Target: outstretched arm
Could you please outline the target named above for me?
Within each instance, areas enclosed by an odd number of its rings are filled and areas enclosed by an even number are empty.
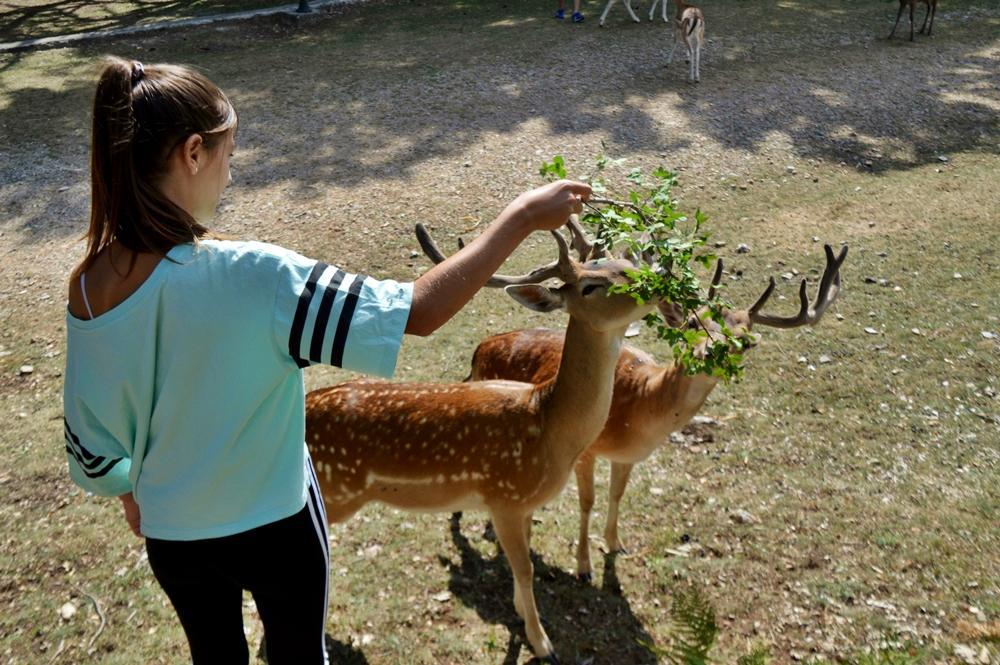
[[[565,224],[571,214],[582,212],[582,202],[587,200],[592,192],[590,186],[579,182],[561,180],[527,192],[516,198],[484,232],[460,251],[433,267],[414,282],[413,300],[405,333],[422,336],[430,335],[459,311],[486,282],[521,242],[533,231],[556,229]]]

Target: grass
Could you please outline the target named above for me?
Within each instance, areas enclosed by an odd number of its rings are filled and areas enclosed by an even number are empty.
[[[375,275],[413,279],[427,264],[411,255],[413,222],[426,222],[444,246],[473,235],[517,193],[538,183],[537,166],[557,152],[582,171],[601,145],[637,165],[679,168],[684,208],[705,210],[727,265],[728,297],[750,304],[772,275],[821,267],[823,242],[850,244],[842,295],[816,329],[764,330],[742,383],[717,388],[702,412],[723,422],[709,442],[667,445],[635,470],[623,503],[620,531],[631,553],[613,558],[594,552],[595,582],[584,586],[572,574],[577,502],[573,485],[539,515],[534,540],[537,599],[557,649],[565,662],[648,663],[654,658],[640,643],[668,646],[673,585],[694,584],[715,609],[720,631],[712,656],[723,663],[766,649],[771,662],[951,662],[957,643],[997,653],[995,643],[963,634],[960,621],[999,620],[997,594],[1000,346],[982,332],[1000,333],[998,197],[994,183],[1000,160],[995,88],[1000,16],[988,1],[939,10],[933,39],[883,41],[895,13],[886,3],[781,1],[751,13],[736,3],[705,2],[710,38],[700,86],[688,86],[678,68],[663,69],[661,26],[630,25],[617,7],[604,28],[558,24],[535,4],[386,2],[292,24],[274,20],[0,57],[0,254],[0,381],[0,446],[0,663],[181,663],[183,634],[114,504],[79,493],[67,479],[60,449],[63,281],[82,249],[78,241],[87,208],[87,111],[99,56],[108,51],[196,64],[224,86],[241,111],[240,143],[218,221],[223,232],[279,243]],[[467,514],[459,528],[444,515],[409,515],[375,504],[333,530],[330,632],[345,663],[522,663],[530,657],[510,602],[511,574],[495,545],[482,537],[483,515]],[[461,380],[476,342],[488,334],[528,325],[563,325],[560,317],[527,314],[499,293],[483,292],[451,323],[429,339],[407,340],[398,365],[400,380]],[[511,272],[551,258],[552,242],[540,235],[511,258]],[[608,466],[599,464],[594,534],[602,534]],[[781,280],[770,307],[783,313],[794,306],[794,284]],[[310,389],[344,379],[347,372],[320,368],[305,375]],[[684,537],[702,547],[685,557],[674,553]],[[737,525],[727,515],[740,508],[759,521]],[[261,632],[248,605],[249,638],[255,647]],[[665,350],[643,336],[636,342],[663,359]],[[69,601],[79,610],[67,620],[58,611]],[[585,2],[589,18],[603,8]]]
[[[0,3],[0,42],[6,42],[99,30],[104,30],[165,21],[261,8],[290,3],[277,0],[190,0],[182,2],[175,0],[136,0],[130,1],[100,0],[94,1],[72,0],[6,0]]]

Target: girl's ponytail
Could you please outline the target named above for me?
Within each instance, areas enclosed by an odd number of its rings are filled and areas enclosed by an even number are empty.
[[[170,152],[193,134],[201,135],[205,149],[212,149],[237,123],[236,113],[226,96],[205,77],[187,68],[167,65],[144,66],[139,62],[110,57],[101,73],[94,100],[91,162],[92,202],[86,255],[74,276],[87,270],[99,254],[115,240],[130,250],[164,255],[175,245],[194,241],[207,233],[207,229],[161,193],[158,186]]]

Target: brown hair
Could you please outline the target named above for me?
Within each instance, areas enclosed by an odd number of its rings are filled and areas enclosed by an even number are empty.
[[[187,212],[164,196],[158,188],[170,152],[193,134],[201,135],[205,149],[211,150],[238,123],[235,109],[222,91],[204,76],[188,68],[170,65],[143,65],[137,62],[109,56],[100,76],[94,100],[91,167],[92,198],[86,257],[74,272],[74,277],[87,270],[99,254],[115,240],[133,252],[151,252],[162,256],[175,245],[195,241],[208,231]]]

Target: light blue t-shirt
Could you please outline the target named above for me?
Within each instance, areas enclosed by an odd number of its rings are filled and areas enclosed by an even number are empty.
[[[135,293],[113,309],[89,321],[67,314],[67,349],[64,394],[65,439],[71,477],[81,488],[106,497],[132,492],[140,508],[143,535],[173,541],[229,536],[293,515],[304,507],[307,496],[303,366],[324,363],[385,377],[393,374],[412,299],[412,285],[354,275],[279,247],[262,243],[207,240],[174,247]]]

